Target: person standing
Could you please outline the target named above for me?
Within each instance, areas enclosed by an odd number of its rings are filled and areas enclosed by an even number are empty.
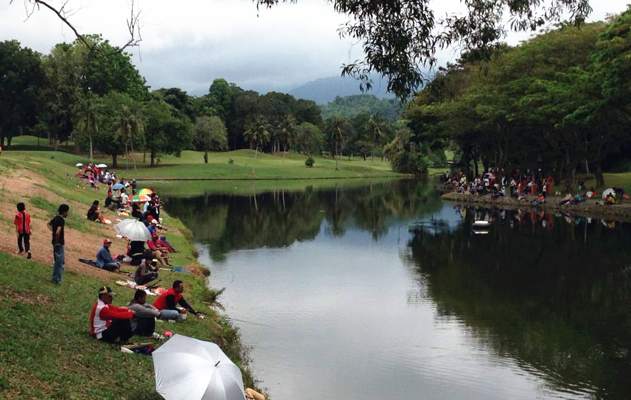
[[[17,204],[17,212],[14,219],[14,224],[16,227],[17,239],[19,254],[26,252],[27,254],[27,259],[31,259],[30,241],[31,229],[31,218],[29,214],[25,210],[25,204],[21,202]]]
[[[66,204],[61,204],[58,209],[58,215],[53,218],[48,224],[48,226],[52,233],[53,257],[54,261],[53,265],[52,282],[59,285],[61,283],[64,267],[64,253],[65,239],[64,234],[65,222],[65,218],[67,218],[69,210],[69,206]]]

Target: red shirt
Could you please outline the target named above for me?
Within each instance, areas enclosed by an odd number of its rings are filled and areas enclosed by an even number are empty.
[[[183,295],[180,293],[176,292],[174,288],[170,288],[165,292],[160,295],[156,300],[153,305],[159,310],[162,310],[167,308],[167,297],[170,296],[174,296],[175,303],[177,304],[182,299]]]
[[[24,211],[25,212],[17,212],[14,219],[14,224],[16,227],[19,234],[31,234],[31,218],[28,213]]]

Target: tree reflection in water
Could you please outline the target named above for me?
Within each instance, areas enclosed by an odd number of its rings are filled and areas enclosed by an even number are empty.
[[[501,356],[511,357],[525,368],[543,377],[554,389],[568,391],[589,391],[597,398],[631,398],[631,226],[536,212],[459,209],[464,221],[454,229],[440,224],[416,228],[403,256],[406,262],[420,273],[420,293],[436,303],[439,317],[456,318],[471,330],[482,346],[487,346]],[[492,222],[488,235],[477,235],[472,228],[472,222],[483,218]]]
[[[298,192],[278,191],[255,194],[250,196],[228,195],[209,195],[192,198],[167,198],[167,207],[170,213],[180,218],[192,232],[195,240],[208,246],[212,258],[216,261],[222,260],[228,252],[241,249],[253,249],[265,247],[278,248],[290,246],[297,241],[313,240],[324,227],[327,233],[334,236],[342,236],[351,227],[369,232],[375,241],[383,236],[393,224],[415,218],[420,215],[437,211],[441,206],[441,201],[430,184],[411,180],[394,181],[350,188],[338,186],[331,190],[314,190],[310,188]]]

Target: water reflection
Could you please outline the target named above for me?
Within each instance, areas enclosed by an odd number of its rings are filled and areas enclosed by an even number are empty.
[[[436,304],[438,318],[457,318],[465,323],[479,344],[501,356],[513,358],[525,369],[543,377],[551,388],[569,393],[589,393],[597,398],[627,399],[631,396],[631,248],[631,227],[566,215],[554,215],[536,211],[505,211],[477,209],[456,209],[463,222],[455,227],[416,225],[403,257],[406,262],[419,272],[422,294]],[[477,235],[472,225],[479,220],[490,221],[488,235]]]
[[[277,248],[287,247],[296,242],[312,240],[319,234],[322,225],[326,225],[327,233],[341,238],[349,227],[366,231],[376,240],[383,236],[392,224],[410,219],[422,214],[434,212],[441,207],[440,199],[429,184],[420,184],[415,181],[404,180],[369,185],[365,187],[355,188],[338,187],[325,191],[308,189],[301,192],[278,191],[255,194],[251,196],[227,195],[209,195],[192,198],[167,198],[168,210],[180,219],[191,229],[196,240],[207,245],[212,259],[216,261],[223,260],[228,252],[235,250],[260,248],[264,247]]]

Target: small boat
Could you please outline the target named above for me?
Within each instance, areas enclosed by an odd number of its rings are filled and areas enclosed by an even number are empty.
[[[475,228],[489,228],[491,224],[489,223],[491,222],[483,220],[479,220],[477,221],[476,221],[471,225]]]

